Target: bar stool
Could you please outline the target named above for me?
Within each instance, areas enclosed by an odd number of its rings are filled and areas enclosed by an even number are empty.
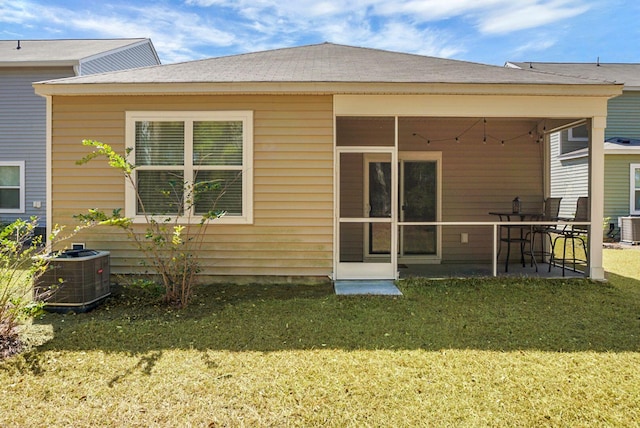
[[[572,269],[576,271],[576,262],[583,262],[586,264],[588,260],[588,252],[586,244],[586,240],[588,237],[589,230],[588,226],[582,225],[567,225],[563,227],[554,229],[551,233],[557,234],[553,242],[551,258],[549,264],[549,272],[551,269],[551,265],[556,263],[557,258],[555,254],[555,247],[558,239],[563,239],[562,270],[562,275],[564,278],[567,261],[572,262]],[[589,221],[589,197],[579,197],[577,201],[575,216],[571,221],[580,222],[584,222]],[[575,243],[576,239],[580,242],[585,255],[584,259],[578,257],[575,250],[576,248]],[[572,249],[571,257],[567,258],[566,250],[568,241],[571,241]]]
[[[557,227],[556,225],[542,225],[538,226],[532,226],[530,233],[530,249],[529,254],[531,258],[531,266],[535,266],[537,273],[538,271],[538,267],[536,257],[538,255],[540,256],[543,263],[546,256],[551,260],[553,252],[552,250],[554,245],[552,234]],[[558,219],[559,212],[562,199],[561,197],[550,197],[544,200],[544,208],[543,215],[535,220],[542,221],[554,221]],[[539,236],[540,240],[540,250],[536,252],[536,236]],[[548,239],[548,247],[546,247],[547,243]]]

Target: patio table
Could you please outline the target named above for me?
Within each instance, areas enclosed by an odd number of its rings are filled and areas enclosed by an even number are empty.
[[[507,251],[505,265],[505,272],[508,272],[509,261],[512,243],[519,244],[520,248],[521,262],[523,267],[525,267],[525,246],[528,242],[530,246],[530,233],[525,233],[525,229],[529,232],[533,231],[531,225],[500,225],[499,237],[500,245],[497,255],[498,259],[502,250],[502,242],[506,243],[507,247]],[[498,216],[501,222],[523,222],[527,220],[532,221],[542,218],[543,214],[538,212],[489,212],[489,215]],[[512,235],[514,229],[520,232]],[[535,259],[532,260],[535,264],[537,265]],[[506,236],[502,232],[506,230]]]

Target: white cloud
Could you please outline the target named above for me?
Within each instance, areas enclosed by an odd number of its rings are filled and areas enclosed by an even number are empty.
[[[540,28],[551,23],[569,19],[585,12],[595,0],[352,0],[295,0],[286,2],[279,0],[168,0],[142,7],[133,2],[113,3],[127,0],[109,0],[96,7],[88,3],[83,10],[81,1],[72,7],[59,0],[0,0],[0,22],[12,23],[11,31],[29,34],[39,31],[39,38],[46,37],[43,33],[60,37],[150,37],[164,62],[173,62],[230,52],[252,51],[326,41],[438,56],[449,57],[465,52],[483,36],[501,36],[526,29]],[[30,26],[38,30],[27,31]]]
[[[235,43],[237,37],[229,32],[219,29],[219,23],[207,22],[194,13],[184,12],[164,6],[138,7],[119,5],[115,7],[105,3],[101,9],[69,9],[64,7],[36,5],[32,3],[22,2],[20,10],[39,10],[37,15],[21,12],[18,16],[22,24],[47,26],[52,34],[59,33],[63,27],[65,32],[79,33],[88,38],[119,38],[146,37],[151,38],[164,63],[189,60],[201,56],[194,50],[199,46],[216,47],[226,47]],[[0,4],[0,16],[7,17],[3,13],[6,1]]]
[[[320,17],[339,19],[351,15],[397,19],[401,18],[416,23],[426,23],[446,19],[463,18],[473,20],[481,31],[492,32],[514,31],[542,25],[584,13],[588,8],[588,4],[595,0],[416,0],[395,1],[381,0],[352,0],[345,4],[342,0],[325,0],[320,2],[312,0],[299,0],[284,2],[277,0],[187,0],[186,4],[202,7],[220,7],[232,10],[250,20],[261,20],[267,15],[282,17],[289,21],[309,20]]]
[[[554,46],[558,40],[547,37],[536,37],[535,40],[532,40],[524,44],[519,46],[513,50],[512,54],[515,59],[519,58],[523,55],[531,55],[532,52],[543,52],[548,50]],[[509,59],[507,58],[505,61]]]
[[[467,16],[478,11],[489,10],[502,7],[506,4],[509,4],[517,0],[445,0],[413,0],[399,3],[389,2],[382,2],[376,6],[376,11],[385,16],[394,16],[401,15],[410,16],[414,19],[426,22],[463,16]]]
[[[582,14],[588,10],[589,6],[576,1],[568,0],[557,0],[545,2],[531,1],[527,4],[523,6],[519,5],[514,5],[490,12],[479,22],[479,30],[484,33],[493,34],[501,34],[526,29],[541,27],[551,23],[565,20],[576,16]]]
[[[38,10],[31,7],[30,3],[21,1],[14,1],[0,0],[0,22],[15,24],[22,24],[37,18],[37,14],[31,11]]]
[[[471,33],[473,28],[483,34],[498,35],[539,27],[584,13],[588,8],[588,0],[417,0],[398,1],[378,0],[353,0],[345,4],[342,0],[299,0],[288,2],[277,0],[188,0],[187,4],[202,7],[212,6],[230,11],[251,22],[252,27],[265,40],[296,34],[315,34],[316,40],[328,40],[349,44],[365,44],[372,47],[392,48],[419,53],[432,52],[450,56],[464,50],[454,39],[454,33],[426,28],[437,21],[446,20],[457,20],[467,24],[466,34]],[[458,29],[465,26],[458,21]]]
[[[252,30],[258,32],[257,36],[262,46],[277,47],[299,44],[302,38],[316,42],[330,41],[336,43],[364,46],[442,56],[450,56],[462,50],[450,35],[444,31],[424,29],[420,20],[402,18],[402,11],[385,11],[387,0],[353,0],[346,4],[339,0],[325,0],[320,2],[311,0],[302,0],[287,2],[272,0],[188,0],[188,4],[201,7],[212,6],[232,10],[250,23]]]
[[[338,33],[338,37],[332,39],[333,42],[363,46],[395,51],[411,52],[417,54],[441,57],[451,57],[464,50],[456,42],[452,40],[452,36],[445,32],[426,29],[420,29],[400,21],[392,21],[375,30],[369,27],[361,27],[356,29],[344,28]]]

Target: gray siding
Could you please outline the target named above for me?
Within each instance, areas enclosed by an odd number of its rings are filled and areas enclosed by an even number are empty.
[[[631,92],[627,91],[621,95],[608,101],[608,109],[607,126],[605,133],[605,138],[616,137],[624,137],[640,139],[640,92]]]
[[[80,75],[86,75],[149,66],[154,65],[158,65],[159,63],[151,47],[150,43],[145,43],[140,45],[135,46],[104,55],[81,63],[80,70]]]
[[[640,154],[636,155],[609,155],[605,156],[605,186],[604,217],[608,223],[613,223],[617,229],[618,226],[618,217],[629,216],[630,208],[630,164],[640,163]]]
[[[578,159],[559,160],[561,138],[566,138],[566,131],[551,135],[550,139],[551,161],[550,169],[551,179],[551,197],[563,197],[560,210],[560,216],[565,217],[573,217],[578,196],[588,196],[588,157],[576,158]]]
[[[44,98],[35,94],[31,83],[38,81],[73,76],[73,70],[69,68],[34,69],[20,68],[0,69],[0,161],[25,161],[25,215],[0,213],[0,220],[7,221],[34,216],[41,218],[40,225],[45,226],[46,183],[45,157],[46,137],[46,102]],[[40,210],[33,207],[34,201],[38,201],[42,204]]]
[[[640,154],[636,155],[605,155],[605,190],[604,215],[608,223],[613,223],[616,228],[618,227],[618,218],[622,216],[628,216],[630,211],[630,163],[640,163]],[[632,92],[626,91],[621,95],[608,101],[608,110],[607,127],[605,131],[606,138],[615,137],[640,138],[640,92]]]
[[[588,157],[569,159],[562,161],[558,160],[558,156],[588,146],[583,142],[568,142],[568,131],[563,131],[551,136],[551,196],[563,197],[560,216],[572,217],[577,197],[588,195]],[[618,217],[629,215],[630,204],[629,197],[629,164],[634,163],[640,163],[640,155],[619,155],[605,154],[605,176],[604,223],[613,223],[617,229],[618,223]],[[621,96],[609,100],[608,109],[607,126],[605,130],[605,138],[617,137],[640,138],[640,92],[625,91]],[[605,224],[605,232],[609,226]]]
[[[588,141],[569,141],[569,130],[562,130],[559,134],[561,144],[560,149],[560,154],[565,154],[570,153],[577,150],[588,148]]]
[[[73,67],[57,68],[48,67],[30,68],[0,68],[0,161],[25,161],[25,214],[0,213],[0,221],[12,221],[18,218],[38,217],[40,226],[46,226],[46,99],[36,95],[32,86],[32,82],[75,76]],[[90,74],[159,64],[150,42],[146,42],[98,56],[80,64],[80,74]],[[34,202],[40,202],[40,208],[34,208]]]

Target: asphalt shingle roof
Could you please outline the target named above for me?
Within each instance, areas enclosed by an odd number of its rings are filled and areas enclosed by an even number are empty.
[[[559,63],[537,62],[510,62],[507,64],[513,64],[525,70],[538,71],[557,75],[572,76],[590,79],[603,80],[623,84],[627,87],[635,87],[640,89],[640,63]]]
[[[138,43],[148,39],[140,38],[135,39],[82,39],[50,40],[0,40],[0,65],[11,66],[9,65],[19,66],[24,63],[69,62],[78,61],[89,57]]]
[[[587,79],[446,59],[327,43],[281,49],[172,64],[51,81],[47,84],[162,83],[180,83],[305,82],[391,83],[467,83],[490,84],[539,84],[578,85],[603,84],[601,80]]]

